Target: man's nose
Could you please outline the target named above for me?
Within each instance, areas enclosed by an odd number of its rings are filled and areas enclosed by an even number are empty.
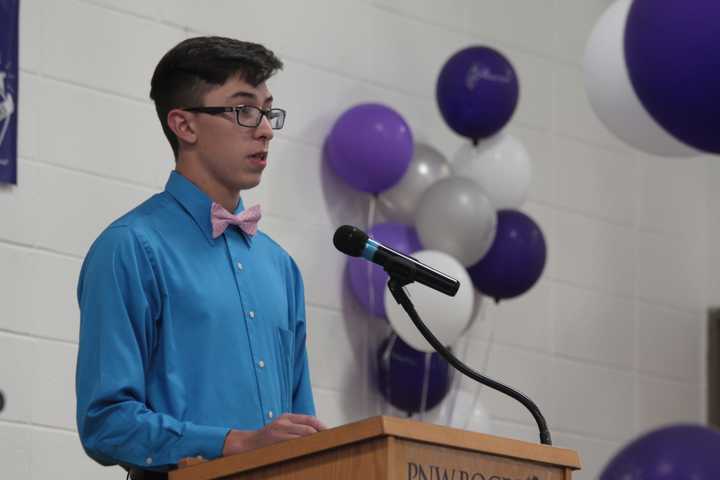
[[[274,135],[274,132],[267,117],[263,116],[260,123],[256,128],[255,135],[259,138],[265,138],[268,140],[272,139]]]

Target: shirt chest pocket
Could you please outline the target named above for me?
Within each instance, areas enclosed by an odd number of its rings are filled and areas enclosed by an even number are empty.
[[[239,285],[245,309],[255,313],[248,316],[254,318],[265,327],[274,327],[290,331],[294,322],[289,307],[288,291],[286,283],[280,274],[274,271],[258,272],[250,278],[242,279]]]

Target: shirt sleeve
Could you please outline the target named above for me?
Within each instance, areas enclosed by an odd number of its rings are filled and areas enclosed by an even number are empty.
[[[315,408],[312,391],[306,345],[306,320],[304,287],[301,274],[295,262],[291,260],[290,276],[294,286],[294,310],[295,314],[294,333],[293,384],[292,412],[315,416]]]
[[[228,428],[198,425],[155,412],[146,403],[145,378],[158,332],[157,325],[161,310],[161,294],[154,271],[150,251],[128,226],[114,226],[105,231],[91,248],[82,267],[78,287],[78,297],[81,318],[78,357],[76,373],[77,423],[81,442],[88,455],[103,465],[120,463],[150,469],[167,469],[185,457],[200,455],[208,459],[220,457]]]

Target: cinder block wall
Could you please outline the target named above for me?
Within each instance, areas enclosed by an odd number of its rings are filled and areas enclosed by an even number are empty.
[[[363,314],[342,284],[345,259],[331,248],[331,234],[341,222],[366,226],[370,199],[345,187],[322,165],[322,142],[336,116],[358,101],[380,101],[391,105],[408,120],[416,137],[451,156],[463,142],[444,126],[434,103],[434,80],[446,57],[469,44],[487,44],[499,49],[513,61],[521,81],[521,102],[508,129],[526,144],[535,168],[527,210],[546,231],[550,259],[541,282],[527,296],[496,306],[485,301],[470,332],[457,348],[471,364],[531,395],[545,412],[556,444],[580,450],[585,468],[579,479],[593,479],[613,452],[635,435],[663,423],[704,420],[704,310],[716,298],[715,251],[708,247],[720,236],[711,205],[720,171],[708,157],[682,160],[653,158],[628,149],[612,137],[593,116],[582,86],[581,56],[589,31],[608,0],[455,0],[443,2],[400,0],[318,0],[268,2],[165,0],[21,0],[20,186],[0,188],[0,384],[8,402],[0,417],[0,464],[8,478],[122,478],[120,469],[95,466],[81,451],[74,424],[74,376],[78,319],[74,288],[81,261],[92,240],[111,221],[163,186],[173,161],[148,98],[150,73],[162,54],[181,39],[200,34],[221,34],[264,43],[283,57],[287,68],[270,84],[278,104],[289,111],[287,128],[276,136],[262,186],[247,194],[247,201],[263,204],[262,226],[297,258],[306,281],[313,384],[320,417],[333,426],[386,411],[371,384],[373,355],[385,326]],[[480,396],[491,415],[493,433],[534,441],[537,435],[528,413],[508,399],[484,390]],[[471,394],[475,387],[463,381],[458,387]]]

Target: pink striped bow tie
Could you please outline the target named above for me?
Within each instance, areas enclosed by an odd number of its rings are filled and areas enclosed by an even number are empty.
[[[230,225],[236,225],[244,232],[249,235],[254,236],[257,231],[257,224],[261,217],[260,205],[255,205],[245,210],[236,216],[232,214],[219,204],[213,202],[211,208],[211,218],[213,233],[213,238],[219,237],[226,229]]]

